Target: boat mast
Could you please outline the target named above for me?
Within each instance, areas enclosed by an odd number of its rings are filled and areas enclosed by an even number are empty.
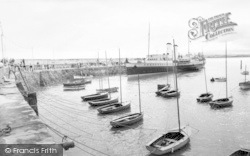
[[[208,93],[207,84],[206,71],[205,65],[204,67],[204,71],[205,81],[206,93]],[[203,64],[205,64],[204,58],[203,60]],[[203,50],[202,53],[203,57],[204,55],[203,54]]]
[[[121,70],[120,57],[120,48],[119,51],[119,71],[120,85],[120,98],[122,104],[122,88],[121,75]]]
[[[168,46],[169,44],[167,42],[167,46],[166,59],[167,71],[167,86],[168,84]]]
[[[4,55],[3,42],[3,35],[4,37],[3,33],[3,29],[0,21],[1,33],[1,45],[2,53],[3,65],[5,61],[4,60]]]
[[[110,87],[109,74],[108,66],[107,59],[107,54],[105,50],[106,65],[107,73],[108,78],[108,82],[109,94],[111,98]]]
[[[247,76],[246,71],[246,64],[245,67],[245,83],[246,81],[246,74]]]
[[[176,57],[175,46],[178,46],[174,44],[176,43],[175,42],[173,38],[173,43],[174,57],[175,72],[176,89],[176,92],[178,92],[178,87],[177,76],[177,72],[176,69],[177,71],[176,67],[177,69],[176,62]],[[177,96],[177,105],[178,117],[178,121],[179,133],[181,131],[180,128],[180,119],[179,104],[179,96]]]
[[[150,22],[149,24],[148,37],[148,56],[149,58],[150,48]]]
[[[138,84],[139,98],[139,108],[141,114],[141,102],[140,89],[140,82],[139,73],[138,75]]]
[[[226,98],[228,98],[228,84],[227,71],[227,42],[225,42],[225,61],[226,73],[225,71],[226,75]]]

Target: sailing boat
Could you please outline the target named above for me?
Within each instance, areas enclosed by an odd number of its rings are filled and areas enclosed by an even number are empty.
[[[108,97],[108,92],[100,92],[92,94],[82,96],[80,97],[84,100],[82,101],[91,101],[95,100],[96,101],[106,99],[110,99],[109,95]],[[100,76],[99,79],[99,87],[102,88],[102,82],[101,84],[102,80]],[[99,51],[98,53],[98,60],[97,58],[98,68],[99,66]]]
[[[118,87],[110,87],[110,85],[109,76],[108,65],[106,51],[105,52],[106,64],[106,68],[108,79],[108,85],[109,87],[107,88],[98,89],[95,91],[100,92],[110,92],[108,93],[118,92]]]
[[[250,150],[249,146],[247,147],[242,147],[238,150],[231,154],[229,155],[232,156],[249,156],[250,154]]]
[[[102,99],[88,102],[91,106],[100,106],[114,103],[118,102],[118,98],[111,98],[111,92],[117,91],[118,87],[116,87],[110,88],[109,75],[109,73],[107,73],[108,77],[108,88],[103,90],[98,93],[100,93],[105,91],[109,93],[109,98]],[[106,65],[107,63],[107,56],[105,51],[106,61]],[[107,67],[108,69],[108,66]]]
[[[243,75],[245,75],[245,81],[244,82],[240,82],[239,85],[241,89],[250,89],[250,81],[246,81],[246,75],[250,74],[249,73],[246,69],[246,65],[245,67],[245,71],[242,72]]]
[[[162,96],[167,98],[168,97],[176,97],[180,95],[180,90],[179,92],[176,85],[175,85],[175,89],[172,89],[168,88],[170,89],[166,91],[162,91],[161,93],[161,97]],[[174,70],[177,74],[177,66],[176,68],[177,65],[176,64],[176,60],[175,58],[174,64],[176,65],[175,67],[174,65],[173,68],[173,72]],[[171,43],[167,43],[167,45],[171,45]],[[175,80],[175,84],[177,83]]]
[[[140,90],[140,84],[139,73],[138,75],[138,82],[139,98],[139,108],[140,112],[138,113],[134,113],[121,117],[111,121],[110,123],[112,126],[113,127],[118,128],[116,127],[121,127],[133,124],[142,120],[143,118],[143,113],[141,111],[141,105]]]
[[[201,95],[197,98],[197,102],[207,102],[212,100],[213,96],[213,94],[208,92],[207,87],[206,72],[205,65],[204,68],[204,75],[205,79],[206,93],[199,94]]]
[[[227,42],[225,45],[225,64],[226,70],[225,68],[226,78],[226,98],[220,98],[210,102],[209,103],[212,108],[219,108],[232,106],[233,100],[233,98],[232,97],[228,97],[228,91],[227,86],[228,88],[227,73]]]
[[[122,99],[122,92],[121,77],[121,72],[120,57],[120,48],[119,50],[119,65],[120,71],[119,75],[120,79],[120,94],[121,102],[111,104],[104,106],[101,107],[97,109],[99,113],[103,114],[112,113],[128,109],[130,108],[130,102],[123,102]]]
[[[158,84],[157,89],[158,87],[158,91],[154,92],[156,93],[156,95],[160,96],[162,93],[163,92],[169,91],[170,89],[170,84],[168,84],[168,53],[166,53],[166,62],[167,66],[166,64],[167,68],[167,84]]]
[[[188,143],[189,143],[190,139],[188,133],[189,135],[189,130],[188,126],[181,127],[180,122],[179,103],[179,99],[177,96],[177,102],[178,120],[178,129],[171,130],[168,132],[156,138],[147,144],[146,147],[152,154],[161,155],[168,153],[173,152],[183,147]],[[175,63],[175,68],[174,72],[175,72],[176,85],[176,89],[178,92],[178,87],[176,69],[176,61]],[[173,39],[174,55],[174,60],[176,60],[175,50],[175,46],[176,46],[174,41]]]

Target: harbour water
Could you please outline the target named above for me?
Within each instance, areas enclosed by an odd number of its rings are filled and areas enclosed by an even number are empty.
[[[71,149],[65,153],[74,156],[102,155],[121,156],[139,156],[150,155],[145,146],[149,141],[170,129],[178,127],[176,98],[169,99],[155,96],[155,92],[158,84],[166,83],[168,74],[164,74],[140,76],[142,110],[144,114],[144,120],[136,125],[120,129],[112,129],[109,123],[111,120],[126,114],[139,111],[138,88],[138,84],[137,77],[133,78],[129,78],[125,75],[122,76],[122,101],[131,101],[131,109],[124,112],[106,115],[99,115],[95,107],[91,107],[88,103],[81,100],[81,96],[93,93],[99,88],[99,82],[98,78],[94,78],[91,84],[86,85],[86,89],[79,91],[63,91],[63,85],[58,85],[44,88],[37,93],[39,111],[41,119],[46,123],[60,132],[78,141],[74,143],[80,148]],[[250,58],[228,58],[228,91],[229,95],[234,97],[233,107],[221,109],[211,109],[209,105],[205,103],[197,103],[196,100],[199,94],[205,92],[204,70],[192,72],[178,73],[178,87],[181,92],[180,99],[180,111],[181,125],[189,125],[192,129],[192,133],[190,143],[184,148],[170,155],[177,156],[181,155],[186,156],[226,156],[236,150],[242,145],[250,145],[250,91],[240,90],[238,83],[244,81],[244,77],[241,73],[240,65],[240,61],[243,60],[243,71],[245,63],[249,63]],[[225,95],[226,82],[210,82],[211,77],[225,77],[225,59],[222,58],[206,59],[206,68],[208,91],[214,94],[214,99],[226,96]],[[119,76],[114,76],[109,78],[111,87],[119,86]],[[172,73],[168,75],[169,83],[174,87],[174,78]],[[103,78],[103,87],[108,87],[107,78]],[[119,93],[112,93],[112,97],[119,97]],[[56,141],[60,142],[61,140],[58,136]],[[250,69],[250,64],[247,65]]]

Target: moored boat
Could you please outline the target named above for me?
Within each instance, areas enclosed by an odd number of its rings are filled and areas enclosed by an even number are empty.
[[[99,113],[104,114],[112,113],[128,109],[130,108],[130,102],[118,102],[120,103],[116,103],[107,105],[100,107],[97,109]]]
[[[170,91],[161,92],[161,96],[164,97],[176,97],[180,95],[180,91],[174,90],[168,90]]]
[[[76,80],[74,81],[70,81],[63,83],[63,86],[77,86],[84,85],[88,83],[91,83],[91,80]]]
[[[111,93],[118,92],[118,87],[109,87],[111,88],[100,89],[96,89],[97,92],[107,92]]]
[[[226,82],[226,78],[224,77],[220,77],[216,78],[211,78],[211,80],[209,81],[214,82]]]
[[[181,127],[180,119],[179,102],[179,97],[176,98],[177,105],[178,125],[178,129],[168,131],[168,132],[154,139],[146,145],[147,150],[149,150],[151,154],[161,155],[176,151],[176,150],[180,149],[190,142],[190,136],[189,138],[190,133],[190,129],[189,126],[187,126]],[[178,93],[178,84],[177,77],[176,64],[175,66],[175,70],[176,90]],[[173,39],[174,56],[174,59],[176,59],[175,48],[175,43]]]
[[[104,92],[95,94],[89,95],[80,97],[85,101],[88,101],[98,99],[107,98],[108,97],[108,93],[107,92]]]
[[[209,101],[209,105],[212,107],[210,108],[221,108],[228,107],[232,106],[233,100],[230,96],[229,98],[222,98],[214,100],[210,102]]]
[[[75,75],[72,77],[76,80],[81,80],[82,79],[87,80],[91,80],[93,77],[93,75],[87,76]]]
[[[212,100],[213,96],[213,94],[209,93],[205,93],[201,94],[197,99],[197,102],[207,102]]]
[[[250,148],[248,147],[241,147],[240,149],[236,151],[229,155],[232,156],[250,156]]]
[[[166,84],[168,85],[164,85],[166,86],[162,88],[155,92],[156,94],[156,95],[160,96],[162,93],[163,92],[169,91],[170,89],[170,84]]]
[[[77,86],[64,86],[63,90],[64,88],[64,91],[72,91],[81,90],[85,89],[85,85],[81,85]]]
[[[92,106],[101,106],[110,104],[115,103],[119,102],[118,101],[118,98],[105,98],[103,99],[92,101],[87,102]]]
[[[118,127],[122,127],[126,126],[131,125],[138,122],[143,119],[143,113],[132,113],[134,114],[130,114],[116,119],[111,121],[111,123],[110,121],[111,126],[116,128]]]
[[[246,81],[246,75],[249,75],[247,74],[242,74],[245,75],[245,81],[244,82],[240,82],[239,85],[241,89],[250,89],[250,81]],[[246,65],[245,68],[245,72],[244,70],[245,73],[249,71],[246,70]]]
[[[244,71],[240,73],[243,75],[249,75],[249,71]]]
[[[190,142],[189,133],[190,135],[190,130],[188,126],[184,126],[186,127],[182,127],[179,131],[179,129],[171,130],[168,132],[154,139],[146,145],[147,150],[151,151],[149,152],[156,155],[161,155],[169,153],[173,153],[175,151],[180,149]]]
[[[232,97],[228,97],[228,86],[227,71],[227,41],[225,44],[225,70],[226,76],[225,80],[226,82],[226,86],[225,90],[226,92],[226,96],[225,98],[221,98],[214,100],[210,102],[209,101],[209,106],[210,104],[211,108],[218,108],[231,107],[233,102],[233,98]]]
[[[141,104],[140,89],[140,84],[139,73],[138,76],[138,83],[139,99],[139,111],[141,112],[137,113],[134,113],[127,115],[124,116],[113,120],[110,122],[111,126],[115,128],[119,127],[123,127],[126,126],[131,125],[140,121],[143,119],[143,113],[141,111]]]
[[[244,82],[240,82],[239,85],[241,89],[250,89],[250,81],[246,81]]]

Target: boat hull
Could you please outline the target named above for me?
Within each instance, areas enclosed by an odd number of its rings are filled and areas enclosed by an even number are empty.
[[[170,89],[170,85],[169,84],[165,84],[164,87],[160,87],[162,88],[157,90],[159,91],[154,92],[157,94],[155,95],[161,96],[163,92],[169,91]],[[159,88],[159,84],[158,87]]]
[[[161,155],[169,153],[173,153],[173,152],[182,148],[190,142],[189,133],[187,129],[187,127],[183,127],[181,130],[180,134],[184,137],[179,140],[169,139],[172,140],[173,140],[169,145],[165,146],[157,146],[157,142],[160,142],[165,136],[166,135],[173,132],[178,132],[178,130],[174,130],[170,131],[169,132],[158,137],[153,140],[146,145],[147,150],[151,151],[149,152],[156,155]]]
[[[171,91],[162,92],[161,96],[167,98],[172,97],[176,97],[180,95],[180,91],[170,90]]]
[[[122,103],[117,103],[111,104],[104,106],[101,107],[97,109],[99,113],[104,114],[112,113],[125,110],[130,108],[130,102],[126,102]]]
[[[147,65],[139,64],[138,65],[134,64],[136,65],[131,65],[126,67],[126,71],[127,75],[133,75],[142,74],[155,73],[168,72],[172,72],[173,70],[173,66],[168,66],[160,65],[162,66],[153,65],[149,66],[151,65],[145,66]],[[201,62],[199,63],[193,64],[177,65],[177,70],[180,71],[196,71],[202,68],[203,68],[204,64],[205,63]]]
[[[248,82],[243,82],[239,83],[240,88],[243,89],[250,89],[250,81],[246,81]]]
[[[141,113],[134,113],[132,114],[131,114],[121,117],[110,122],[111,126],[115,128],[122,127],[126,126],[131,125],[140,121],[143,119],[143,114]],[[130,119],[129,118],[133,116],[135,116],[134,118]]]
[[[112,88],[99,89],[95,90],[100,93],[101,92],[107,92],[111,93],[118,92],[118,87],[110,87]]]
[[[81,90],[85,89],[85,85],[82,85],[78,86],[64,86],[63,90],[64,88],[64,91],[74,91]]]
[[[102,93],[94,95],[86,96],[80,97],[85,101],[95,100],[98,99],[107,98],[108,97],[108,93]]]
[[[116,103],[118,102],[118,98],[113,98],[115,99],[108,99],[97,101],[93,101],[87,102],[92,106],[101,106],[109,104]]]
[[[205,94],[201,94],[197,99],[197,102],[207,102],[212,101],[213,95],[210,93],[203,93]],[[203,95],[207,95],[208,96],[203,96]]]
[[[92,80],[86,80],[88,81],[74,82],[69,82],[63,83],[63,86],[67,86],[65,87],[72,86],[77,86],[84,85],[92,82],[90,81]]]
[[[213,78],[209,81],[214,82],[226,82],[226,78]]]
[[[217,99],[213,101],[209,102],[209,104],[211,107],[212,108],[218,108],[231,107],[233,102],[233,99],[231,98],[220,98],[222,99]]]

